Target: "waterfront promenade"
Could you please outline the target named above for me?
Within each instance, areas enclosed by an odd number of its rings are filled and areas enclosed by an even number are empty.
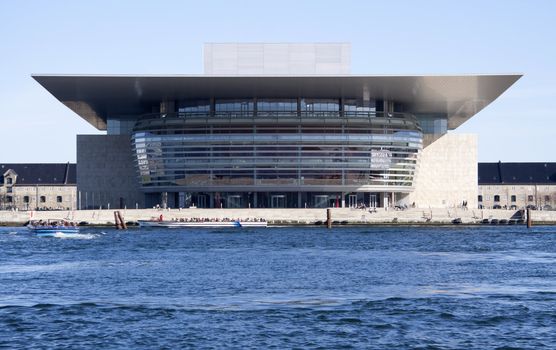
[[[479,223],[484,219],[514,219],[519,218],[519,212],[515,210],[487,209],[466,209],[456,208],[434,209],[424,209],[412,208],[404,210],[398,210],[379,208],[374,211],[350,208],[331,208],[332,220],[349,224],[450,224],[455,218],[460,218],[463,224],[470,224]],[[197,208],[193,209],[127,209],[119,210],[125,221],[132,222],[143,219],[159,218],[161,214],[165,220],[188,218],[230,218],[234,219],[259,218],[264,218],[272,225],[311,225],[319,221],[325,223],[327,209],[206,209]],[[114,209],[99,209],[101,210],[49,211],[0,211],[0,225],[9,226],[19,226],[30,220],[63,219],[80,222],[86,222],[92,225],[114,225]],[[531,210],[533,222],[547,224],[556,224],[556,211],[543,211]]]

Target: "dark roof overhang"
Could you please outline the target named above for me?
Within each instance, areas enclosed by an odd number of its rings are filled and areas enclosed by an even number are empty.
[[[104,75],[43,75],[39,74],[32,77],[61,102],[98,129],[105,130],[108,115],[133,115],[151,112],[152,106],[160,102],[185,99],[266,97],[271,98],[299,97],[316,98],[370,98],[391,100],[405,104],[410,113],[442,114],[448,116],[448,129],[454,129],[491,103],[520,78],[522,74],[480,75],[382,76],[219,76],[193,75],[151,76]]]

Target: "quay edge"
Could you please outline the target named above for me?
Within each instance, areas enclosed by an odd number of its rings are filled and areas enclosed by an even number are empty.
[[[381,224],[386,225],[450,225],[454,219],[459,218],[463,224],[480,224],[483,219],[489,219],[507,220],[519,218],[520,212],[515,210],[491,209],[465,209],[459,208],[425,209],[412,208],[404,210],[386,210],[378,207],[376,212],[367,210],[351,208],[331,208],[332,220],[349,225]],[[126,222],[156,218],[163,216],[165,220],[188,218],[265,218],[270,225],[313,225],[320,220],[325,227],[327,208],[311,209],[208,209],[195,208],[193,209],[125,209],[120,211]],[[30,220],[63,219],[79,222],[86,222],[92,226],[114,226],[114,209],[99,209],[98,210],[52,211],[0,211],[0,226],[21,226]],[[556,225],[556,211],[545,211],[531,210],[534,224]]]

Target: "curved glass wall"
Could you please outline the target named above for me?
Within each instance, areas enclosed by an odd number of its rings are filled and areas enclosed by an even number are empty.
[[[276,190],[309,191],[313,190],[324,191],[386,191],[407,192],[411,191],[419,153],[422,147],[422,132],[414,116],[410,114],[354,111],[338,111],[333,103],[310,113],[305,110],[291,111],[293,101],[281,101],[263,100],[255,105],[264,113],[257,114],[252,103],[242,106],[241,102],[228,102],[234,105],[228,110],[229,104],[211,113],[193,113],[157,114],[145,115],[137,121],[132,138],[133,147],[143,188],[147,190],[176,191],[267,191]],[[268,110],[274,106],[284,107],[279,111]]]

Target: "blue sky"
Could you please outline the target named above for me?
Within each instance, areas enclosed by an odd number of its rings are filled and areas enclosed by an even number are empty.
[[[311,42],[344,41],[352,43],[352,74],[432,74],[523,73],[524,77],[493,103],[454,132],[479,134],[479,161],[556,161],[556,21],[556,1],[269,1],[45,1],[20,1],[0,0],[0,118],[2,145],[0,152],[0,162],[58,162],[75,161],[75,135],[100,133],[60,103],[30,77],[34,73],[97,74],[202,74],[202,43],[207,42]]]

